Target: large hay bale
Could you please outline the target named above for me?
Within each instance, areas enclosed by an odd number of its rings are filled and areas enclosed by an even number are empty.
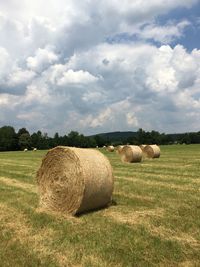
[[[114,146],[107,146],[107,151],[112,152],[114,152]]]
[[[144,156],[150,158],[159,158],[160,156],[160,150],[159,146],[155,145],[147,145],[143,150]]]
[[[131,145],[127,145],[125,146],[124,146],[121,152],[121,160],[124,162],[134,163],[135,162],[141,162],[142,158],[142,151],[140,147],[138,146]]]
[[[27,152],[29,150],[26,148],[25,147],[24,152]]]
[[[140,144],[140,148],[142,149],[142,152],[147,145],[143,144],[141,146]]]
[[[116,152],[117,154],[121,154],[122,150],[124,146],[122,145],[118,145],[120,146],[117,146]]]
[[[67,213],[72,215],[99,208],[106,206],[110,203],[113,190],[113,179],[112,168],[107,158],[100,152],[94,149],[83,149],[71,147],[58,146],[58,147],[51,149],[46,155],[43,160],[40,168],[37,173],[37,181],[39,189],[40,199],[40,205],[43,209]]]

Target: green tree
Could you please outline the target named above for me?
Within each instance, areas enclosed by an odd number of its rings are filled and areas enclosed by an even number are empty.
[[[20,135],[19,138],[19,146],[21,149],[30,148],[31,146],[31,138],[29,133],[24,133]]]
[[[61,144],[61,141],[58,133],[56,132],[54,136],[54,146],[57,146]]]
[[[69,146],[78,146],[79,140],[79,133],[75,131],[71,131],[68,135],[68,138]]]
[[[95,141],[97,146],[100,147],[104,146],[106,142],[104,139],[105,138],[103,138],[99,135],[95,135],[94,138]]]
[[[17,140],[17,136],[13,127],[9,126],[4,126],[0,128],[0,151],[7,151],[16,150],[18,147]]]
[[[187,134],[184,134],[184,136],[181,141],[182,145],[183,143],[187,144],[191,144],[191,139],[189,133],[185,133]]]
[[[29,134],[28,130],[25,128],[20,128],[18,131],[17,135],[18,135],[19,138],[20,136],[21,135],[26,133]]]

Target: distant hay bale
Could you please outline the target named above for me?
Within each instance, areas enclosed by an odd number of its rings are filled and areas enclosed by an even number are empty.
[[[122,150],[124,146],[122,145],[118,145],[120,146],[117,146],[116,152],[117,154],[121,154]]]
[[[107,151],[112,152],[114,152],[114,146],[107,146]]]
[[[159,158],[160,156],[160,150],[159,146],[155,145],[147,145],[143,150],[144,157],[145,156],[149,158]]]
[[[37,151],[37,148],[33,148],[33,151]]]
[[[29,150],[26,148],[25,147],[24,152],[27,152]]]
[[[140,148],[142,149],[142,152],[147,145],[143,144],[141,146],[140,144]]]
[[[66,213],[72,215],[107,206],[111,201],[114,183],[113,179],[112,168],[107,158],[100,152],[94,149],[85,149],[70,147],[59,146],[49,150],[43,160],[40,169],[38,170],[36,178],[39,190],[40,198],[40,207],[47,210]]]
[[[138,146],[131,145],[128,145],[124,146],[121,152],[121,158],[122,162],[127,162],[132,163],[137,162],[141,162],[142,158],[142,151],[140,147]]]

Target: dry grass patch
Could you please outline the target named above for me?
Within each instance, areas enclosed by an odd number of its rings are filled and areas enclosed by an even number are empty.
[[[7,153],[0,153],[0,159],[2,163],[0,170],[0,192],[0,211],[0,228],[1,232],[0,249],[0,266],[28,266],[30,260],[30,267],[41,266],[34,263],[42,262],[44,266],[76,266],[76,262],[81,266],[91,267],[124,266],[200,266],[200,240],[199,236],[200,218],[199,214],[200,208],[199,186],[200,180],[199,170],[200,146],[196,146],[166,146],[161,148],[162,154],[161,159],[147,160],[140,164],[122,164],[117,153],[110,153],[105,150],[101,150],[109,159],[116,175],[114,197],[113,206],[106,209],[84,214],[79,217],[72,217],[57,213],[35,210],[38,205],[38,196],[33,192],[35,188],[34,174],[39,166],[42,158],[46,152],[41,150],[36,153],[13,152]],[[25,264],[17,265],[17,261]],[[13,244],[9,248],[6,244]]]
[[[4,232],[8,231],[8,230],[13,232],[13,236],[12,241],[19,241],[23,245],[28,246],[30,250],[31,250],[38,254],[41,259],[41,262],[44,257],[52,257],[52,259],[56,261],[59,266],[72,266],[69,261],[69,254],[74,252],[69,252],[69,248],[63,255],[59,250],[52,249],[51,245],[55,238],[56,240],[56,232],[50,228],[44,228],[35,232],[28,221],[25,215],[21,213],[16,212],[16,210],[6,205],[0,203],[0,222],[2,227],[4,227]]]
[[[134,200],[135,199],[147,202],[152,202],[156,199],[153,197],[147,196],[137,195],[139,194],[128,193],[127,195],[127,193],[119,191],[115,192],[115,194],[120,195],[122,197],[127,197],[128,194],[128,199],[129,198]]]
[[[156,227],[152,225],[149,225],[148,228],[152,235],[158,236],[164,239],[169,240],[177,241],[183,245],[188,245],[194,249],[200,250],[200,243],[192,236],[186,233],[180,232],[176,232],[178,231],[174,230],[161,226]]]
[[[20,188],[29,192],[33,193],[37,193],[37,189],[36,186],[26,183],[21,182],[18,180],[5,177],[0,177],[0,182],[8,186],[12,186],[15,187]]]
[[[123,223],[132,225],[141,224],[146,224],[148,220],[152,217],[163,217],[164,215],[164,210],[159,208],[150,210],[149,208],[148,210],[134,211],[135,210],[129,211],[123,212],[123,213],[117,210],[117,208],[113,209],[109,208],[111,209],[108,209],[103,212],[102,213],[103,216],[109,217],[113,220],[118,222],[119,223]]]
[[[176,230],[174,230],[161,226],[155,226],[151,223],[151,219],[159,219],[164,217],[165,211],[165,210],[160,208],[156,208],[156,209],[137,211],[131,210],[133,211],[119,212],[116,208],[115,210],[111,209],[109,209],[103,212],[102,215],[110,218],[118,223],[126,224],[131,226],[132,225],[138,225],[145,226],[146,229],[150,232],[152,236],[156,236],[166,240],[176,241],[182,244],[183,245],[188,245],[194,249],[200,249],[200,244],[195,238],[188,234],[180,232],[178,234]]]
[[[176,185],[171,183],[167,183],[156,181],[145,180],[132,177],[131,176],[127,177],[115,176],[115,178],[128,181],[135,183],[140,183],[146,186],[157,186],[164,187],[170,189],[172,189],[180,191],[191,191],[200,192],[200,188],[196,188],[188,185]]]

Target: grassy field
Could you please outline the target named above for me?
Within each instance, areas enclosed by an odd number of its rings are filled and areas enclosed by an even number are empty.
[[[165,146],[161,147],[162,154],[160,159],[146,160],[138,164],[122,164],[117,154],[104,152],[109,158],[113,167],[115,178],[115,188],[113,198],[116,203],[107,209],[89,213],[78,217],[64,217],[37,212],[38,200],[37,189],[34,179],[37,170],[46,151],[28,152],[16,152],[0,153],[0,266],[21,266],[102,266],[191,266],[200,266],[200,145],[178,145],[176,146]]]

